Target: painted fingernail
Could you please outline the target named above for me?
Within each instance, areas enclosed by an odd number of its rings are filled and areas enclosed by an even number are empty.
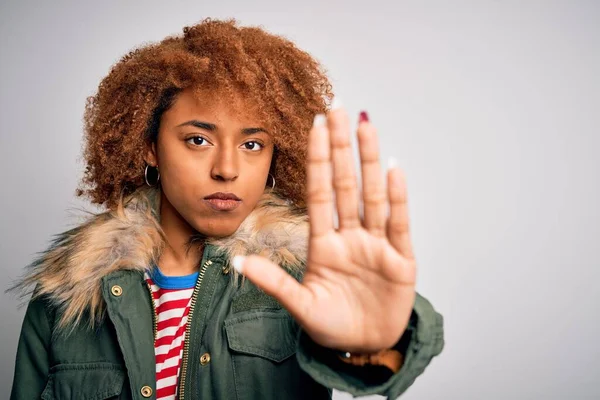
[[[314,127],[318,126],[322,126],[326,125],[327,119],[326,115],[324,114],[317,114],[314,119],[313,124]]]
[[[389,157],[388,160],[388,170],[391,169],[396,168],[398,166],[398,162],[397,162],[396,158],[392,157]]]
[[[234,256],[231,262],[234,268],[238,273],[242,274],[243,272],[243,264],[245,260],[245,258],[244,256],[236,255],[238,256]]]
[[[340,109],[343,105],[341,101],[338,97],[334,97],[334,98],[331,105],[331,110],[333,110]]]
[[[368,113],[365,111],[361,111],[359,115],[359,123],[364,122],[368,122],[369,120]]]

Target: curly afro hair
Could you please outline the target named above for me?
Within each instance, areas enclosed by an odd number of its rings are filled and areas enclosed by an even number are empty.
[[[289,40],[266,32],[258,27],[239,27],[235,20],[222,21],[207,19],[194,26],[185,27],[182,35],[170,36],[155,44],[148,44],[133,50],[119,60],[101,82],[95,95],[88,97],[84,117],[85,140],[84,159],[87,166],[77,196],[87,195],[93,203],[110,208],[116,207],[122,197],[131,194],[144,184],[144,149],[157,138],[161,116],[174,102],[178,93],[187,88],[215,91],[221,96],[242,97],[256,111],[274,136],[275,150],[271,171],[277,183],[276,192],[299,207],[305,207],[305,169],[307,136],[315,115],[327,111],[333,95],[331,86],[321,65],[307,53],[299,49]]]

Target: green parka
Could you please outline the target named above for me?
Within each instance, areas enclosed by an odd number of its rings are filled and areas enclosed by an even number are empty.
[[[298,212],[280,198],[266,194],[232,237],[205,241],[199,276],[194,291],[187,330],[179,388],[179,399],[329,399],[333,388],[358,395],[378,394],[396,398],[408,388],[444,346],[442,318],[425,298],[417,295],[408,329],[397,346],[406,356],[401,370],[394,374],[383,367],[355,367],[341,362],[333,351],[322,347],[312,341],[278,302],[235,273],[228,263],[234,255],[259,253],[278,263],[300,280],[305,261],[308,229],[306,215]],[[132,196],[123,208],[95,216],[80,226],[59,236],[48,251],[30,267],[28,275],[20,287],[36,286],[25,315],[18,346],[11,399],[154,399],[156,379],[154,345],[156,330],[156,314],[143,271],[154,263],[164,244],[156,213],[156,193],[141,191]]]

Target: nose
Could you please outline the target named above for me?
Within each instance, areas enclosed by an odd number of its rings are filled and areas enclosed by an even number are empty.
[[[216,180],[225,181],[233,181],[239,176],[237,155],[235,149],[223,149],[217,153],[211,172],[211,177]]]

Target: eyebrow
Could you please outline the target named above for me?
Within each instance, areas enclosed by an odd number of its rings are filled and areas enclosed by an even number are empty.
[[[192,126],[213,132],[217,130],[217,126],[214,124],[197,120],[191,120],[178,125],[176,127],[188,126]],[[265,129],[258,127],[254,127],[250,128],[246,128],[242,129],[242,134],[248,135],[255,134],[260,132],[269,133]]]

